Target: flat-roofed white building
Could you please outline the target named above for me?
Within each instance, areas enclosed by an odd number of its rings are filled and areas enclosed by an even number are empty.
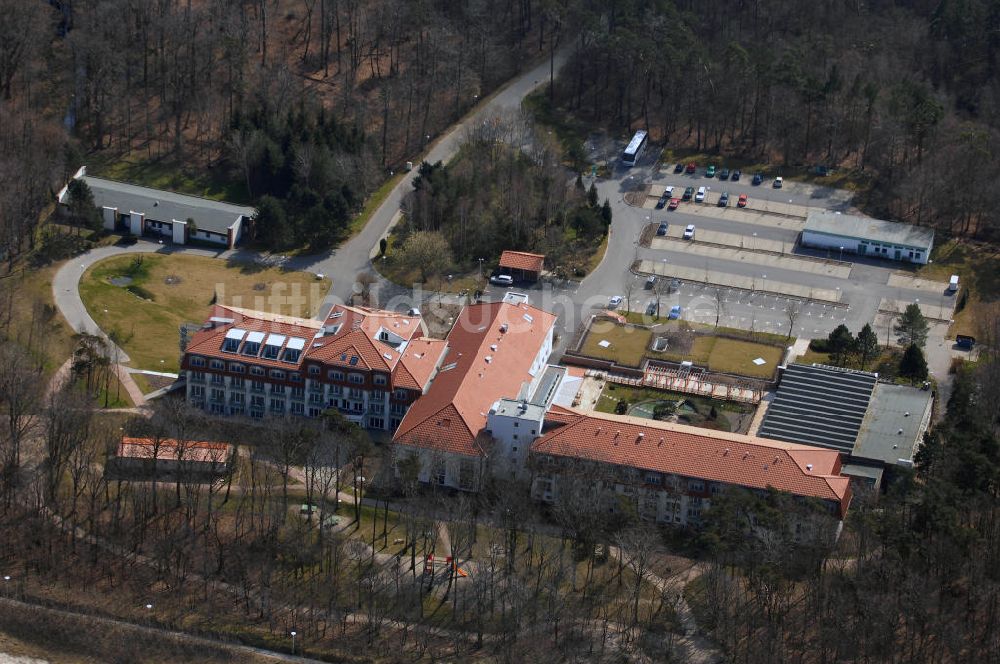
[[[803,246],[867,256],[921,264],[927,264],[933,246],[934,230],[914,225],[828,211],[812,211],[808,216],[800,239]]]

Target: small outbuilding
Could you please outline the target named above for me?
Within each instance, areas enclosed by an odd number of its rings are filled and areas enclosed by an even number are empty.
[[[132,479],[178,479],[191,482],[210,481],[229,472],[232,463],[234,450],[232,445],[225,443],[198,441],[180,441],[173,439],[159,439],[135,437],[123,437],[114,456],[108,459],[107,470],[116,476],[127,476]]]
[[[545,255],[509,250],[505,250],[501,255],[499,267],[510,274],[517,281],[534,282],[540,278],[543,267]]]
[[[809,213],[801,237],[801,244],[806,247],[851,253],[861,256],[873,257],[920,264],[927,264],[933,246],[934,230],[914,225],[828,211],[814,211]]]

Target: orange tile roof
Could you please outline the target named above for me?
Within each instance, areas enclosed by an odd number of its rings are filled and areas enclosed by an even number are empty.
[[[546,337],[552,329],[556,316],[525,304],[496,302],[472,305],[463,309],[447,338],[448,352],[428,391],[409,410],[402,420],[394,438],[399,443],[459,454],[478,456],[482,452],[475,442],[476,437],[485,426],[489,407],[501,397],[517,398],[523,384],[532,380],[529,370]]]
[[[182,461],[209,463],[221,463],[228,460],[232,446],[224,443],[197,441],[186,441],[180,443],[175,439],[163,439],[157,442],[150,438],[124,437],[118,447],[117,456],[123,458],[154,459],[177,461],[179,454]]]
[[[541,273],[543,267],[545,255],[508,250],[502,252],[499,264],[501,267]]]
[[[445,340],[422,337],[410,341],[395,368],[394,373],[393,385],[406,388],[422,391],[437,370],[447,349],[447,344]]]
[[[185,353],[226,360],[245,362],[251,362],[258,365],[286,369],[295,369],[300,367],[309,348],[309,344],[322,325],[320,321],[282,316],[222,305],[215,305],[212,310],[211,317],[233,319],[234,323],[220,324],[208,329],[201,329],[194,333],[189,340]],[[222,347],[226,334],[231,328],[237,328],[252,332],[262,332],[266,334],[279,334],[288,338],[297,337],[306,339],[305,351],[301,354],[298,362],[290,363],[277,359],[271,360],[260,357],[247,357],[237,353],[223,352]]]
[[[535,441],[531,448],[531,453],[585,459],[608,464],[713,481],[757,489],[772,488],[797,495],[839,502],[842,517],[851,499],[848,478],[840,474],[840,455],[836,451],[646,419],[597,413],[585,413],[564,409],[578,414],[576,419],[547,433]]]

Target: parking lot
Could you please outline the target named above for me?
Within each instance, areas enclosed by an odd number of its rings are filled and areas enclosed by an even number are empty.
[[[787,310],[793,309],[792,335],[811,338],[824,336],[843,322],[854,332],[876,320],[882,307],[914,302],[927,305],[926,315],[935,318],[950,315],[955,298],[941,296],[947,285],[900,274],[900,264],[799,248],[798,238],[810,209],[851,211],[851,192],[786,180],[780,189],[773,188],[771,178],[752,186],[750,173],[743,173],[739,182],[706,178],[703,163],[693,175],[673,173],[673,163],[657,168],[649,155],[632,169],[617,169],[612,177],[596,181],[600,198],[611,201],[614,217],[607,255],[597,271],[578,287],[573,298],[591,308],[634,287],[625,283],[651,274],[682,281],[681,291],[668,296],[670,306],[681,305],[682,318],[715,324],[717,312],[720,325],[785,333],[790,325]],[[686,187],[706,187],[705,203],[681,202],[676,210],[655,207],[665,186],[675,187],[671,195],[680,199]],[[631,297],[631,309],[643,313],[652,295],[640,289]],[[667,235],[644,240],[643,230],[667,221]],[[696,226],[694,241],[680,239],[689,223]],[[725,190],[730,194],[729,207],[717,207],[718,196]],[[740,192],[749,195],[747,208],[735,207]],[[716,303],[716,291],[723,294],[721,307]]]

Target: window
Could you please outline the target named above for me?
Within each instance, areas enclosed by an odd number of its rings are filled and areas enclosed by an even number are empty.
[[[271,390],[270,390],[272,394],[285,394],[285,386],[280,384],[271,384]]]
[[[257,376],[261,376],[265,375],[265,371],[262,367],[258,366],[251,366],[250,371],[251,375]]]
[[[380,403],[373,403],[369,402],[369,411],[374,414],[380,414],[384,413],[385,407],[384,409],[384,404]]]
[[[513,446],[512,449],[513,452],[517,452],[518,451],[518,447],[517,446]]]
[[[380,417],[370,417],[368,423],[368,427],[374,429],[385,429],[384,419]]]
[[[300,387],[292,387],[291,394],[292,398],[299,399],[304,399],[304,388]]]
[[[210,363],[211,368],[217,370],[221,370],[225,368],[225,364],[222,360],[212,359]]]
[[[311,376],[316,376],[320,374],[320,368],[317,366],[313,365],[308,367],[308,374]]]
[[[222,350],[226,352],[236,353],[238,349],[240,344],[241,338],[226,338],[223,345]]]
[[[363,391],[353,388],[348,388],[348,397],[352,399],[363,399]]]
[[[647,473],[645,480],[647,484],[658,486],[662,485],[662,476],[658,473]]]
[[[199,398],[197,399],[203,398],[204,393],[204,389],[202,386],[194,385],[190,389],[190,394],[192,398]]]
[[[272,345],[265,345],[264,350],[263,357],[266,359],[277,359],[280,350],[280,346]]]
[[[471,490],[474,488],[475,476],[475,465],[473,461],[469,460],[461,460],[459,468],[459,487],[464,490]]]
[[[264,381],[253,380],[251,384],[251,390],[255,392],[262,392],[264,389]]]
[[[407,391],[403,389],[395,389],[392,394],[393,398],[397,400],[407,400]]]
[[[296,383],[302,383],[302,377],[300,373],[296,372],[292,372],[289,376],[289,381]]]
[[[196,367],[205,367],[205,359],[201,357],[195,356],[190,357],[190,365]]]
[[[286,377],[286,372],[279,370],[270,370],[270,378],[277,380],[284,380]]]
[[[265,403],[264,396],[251,396],[251,406],[256,407],[263,408]]]
[[[356,384],[364,384],[364,377],[362,374],[352,373],[348,377],[348,382]]]
[[[395,403],[390,404],[390,413],[396,415],[405,415],[407,408],[406,404]]]
[[[211,389],[211,400],[215,402],[220,402],[224,400],[224,390],[220,389]]]
[[[238,363],[229,363],[229,370],[234,373],[242,374],[245,373],[246,369],[245,365]]]
[[[237,404],[243,404],[245,400],[245,395],[241,393],[234,393],[231,397],[232,403]]]
[[[301,354],[301,350],[286,348],[283,357],[283,361],[291,363],[297,363]]]
[[[519,423],[515,421],[513,426],[515,427],[513,428],[517,428],[519,427]]]
[[[270,407],[273,412],[284,412],[284,401],[279,399],[270,399]]]
[[[244,355],[256,357],[259,353],[260,349],[260,343],[247,341],[244,345],[243,352]]]
[[[518,440],[518,435],[516,434],[513,435],[513,440]]]
[[[383,374],[375,374],[373,381],[375,385],[387,385],[387,377]]]
[[[308,409],[308,416],[311,417],[318,417],[322,411],[318,408],[314,408],[312,407]]]
[[[304,415],[304,404],[300,402],[293,402],[290,407],[290,411],[294,414],[299,415]]]
[[[440,485],[444,485],[446,481],[446,467],[444,461],[438,461],[435,465],[432,475],[433,477],[433,481]]]
[[[245,385],[244,379],[239,377],[235,377],[231,379],[230,385],[234,389],[244,389]]]
[[[723,486],[719,484],[714,483],[710,485],[710,492],[713,494],[719,494],[723,492]]]
[[[205,378],[205,373],[200,371],[189,371],[189,378],[191,381],[204,382]]]
[[[322,403],[323,398],[321,393],[311,393],[309,399],[310,403]]]
[[[334,385],[329,388],[332,395],[341,395],[343,392],[343,387],[339,385]]]
[[[699,480],[688,480],[688,490],[694,492],[704,492],[704,485],[703,481]]]
[[[214,384],[224,384],[224,376],[220,374],[211,374],[211,382]]]
[[[364,408],[364,406],[362,402],[353,402],[352,407],[353,411],[358,413],[363,412]]]
[[[328,379],[338,381],[344,381],[344,374],[339,371],[328,371]]]

